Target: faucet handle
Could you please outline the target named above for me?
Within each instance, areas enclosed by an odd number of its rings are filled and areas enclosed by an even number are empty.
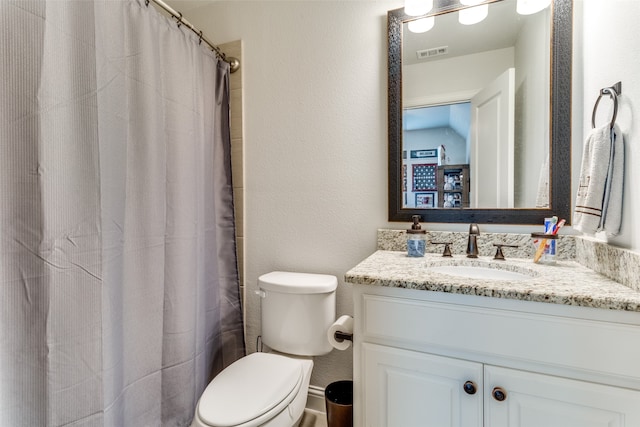
[[[452,253],[450,248],[450,244],[451,246],[452,242],[435,242],[431,241],[428,243],[436,245],[441,245],[439,244],[445,245],[444,248],[442,256],[445,257],[452,257]]]
[[[505,260],[505,258],[502,249],[503,247],[507,247],[516,248],[520,246],[516,245],[502,244],[494,243],[493,246],[497,247],[497,249],[496,254],[495,254],[493,259],[496,260]]]

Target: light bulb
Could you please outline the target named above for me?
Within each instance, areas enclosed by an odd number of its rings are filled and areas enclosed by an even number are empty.
[[[417,33],[423,33],[433,28],[436,19],[432,16],[429,17],[423,18],[408,22],[408,28],[410,32]]]
[[[516,9],[517,13],[521,15],[528,15],[536,13],[546,8],[551,4],[551,0],[518,0],[517,2]]]
[[[472,25],[482,21],[488,16],[488,4],[485,4],[477,6],[460,10],[458,19],[460,24],[467,25]]]
[[[405,4],[404,9],[405,13],[410,16],[421,16],[427,14],[433,7],[433,0],[405,0]]]

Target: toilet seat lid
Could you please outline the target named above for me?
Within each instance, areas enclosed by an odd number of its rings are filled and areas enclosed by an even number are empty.
[[[214,378],[205,390],[198,405],[198,414],[203,422],[216,427],[227,427],[243,425],[272,411],[277,414],[292,401],[301,386],[303,375],[302,363],[298,360],[271,353],[253,353],[240,359],[229,366]]]

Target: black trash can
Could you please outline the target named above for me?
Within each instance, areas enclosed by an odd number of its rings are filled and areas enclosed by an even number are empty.
[[[325,399],[327,419],[327,423],[328,427],[353,427],[353,381],[349,380],[344,380],[331,383],[325,388]]]

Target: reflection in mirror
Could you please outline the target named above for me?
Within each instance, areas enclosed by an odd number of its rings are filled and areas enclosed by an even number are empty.
[[[403,158],[403,166],[410,184],[403,195],[405,208],[417,207],[415,200],[425,191],[435,192],[436,207],[507,208],[548,207],[549,104],[551,15],[549,7],[529,16],[516,13],[516,0],[506,0],[487,5],[488,17],[475,25],[461,25],[456,11],[440,14],[433,28],[427,32],[416,33],[409,30],[410,21],[403,24],[402,53],[403,87],[403,152],[436,150],[444,152],[432,158],[417,159],[412,155]],[[452,164],[468,164],[470,188],[460,188],[468,192],[450,191],[443,187],[451,187],[435,173],[432,187],[420,188],[421,177],[415,174],[430,164],[440,168]],[[449,199],[461,200],[463,196],[470,200],[469,204],[448,203]],[[471,126],[471,111],[476,122]]]
[[[430,31],[419,34],[410,32],[406,26],[416,18],[405,15],[402,9],[389,11],[389,220],[405,221],[415,214],[422,215],[425,222],[475,222],[517,224],[537,224],[552,214],[568,217],[570,209],[570,108],[571,86],[571,0],[555,0],[552,7],[531,15],[518,15],[515,10],[516,0],[497,0],[489,2],[488,18],[478,24],[466,26],[459,23],[457,10],[465,7],[455,0],[436,0],[435,7],[430,13],[435,16],[435,25]]]
[[[403,180],[412,184],[403,183],[404,207],[416,208],[459,207],[469,207],[468,173],[469,169],[469,136],[471,121],[470,111],[471,102],[461,102],[404,109],[403,117],[404,128],[403,137],[403,175]],[[456,173],[452,172],[451,165],[460,165]],[[424,204],[425,200],[434,202]]]

